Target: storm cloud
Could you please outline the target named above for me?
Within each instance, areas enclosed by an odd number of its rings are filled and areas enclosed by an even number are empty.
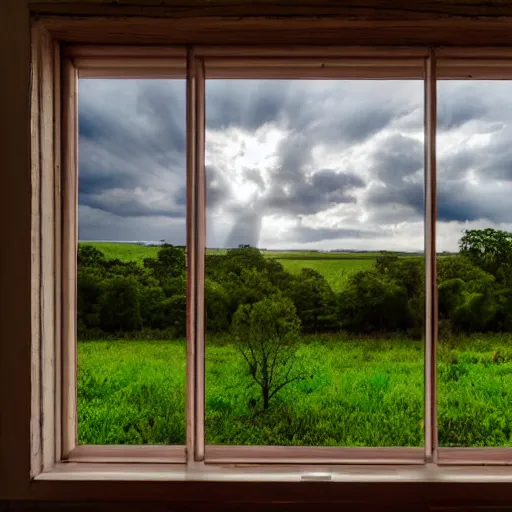
[[[211,80],[206,87],[206,178],[208,243],[215,247],[265,243],[270,247],[360,248],[422,250],[424,204],[423,87],[422,81],[351,81]],[[80,80],[79,103],[79,233],[80,239],[113,240],[167,240],[178,245],[185,242],[186,174],[185,80],[86,80]],[[469,225],[505,226],[512,222],[510,199],[512,195],[512,88],[507,82],[445,81],[438,83],[438,218],[446,250],[455,248],[457,233]]]

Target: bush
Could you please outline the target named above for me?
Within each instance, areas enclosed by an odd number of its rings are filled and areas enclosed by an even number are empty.
[[[99,313],[101,324],[101,328],[108,332],[119,331],[130,331],[139,329],[142,322],[140,307],[140,289],[139,284],[134,277],[129,277],[117,276],[105,281],[104,292],[101,297],[99,305]]]
[[[375,271],[360,271],[350,279],[347,289],[340,294],[340,312],[342,326],[351,331],[367,332],[395,330],[402,330],[413,327],[413,317],[409,308],[409,301],[405,287],[401,286],[395,281],[382,276]]]

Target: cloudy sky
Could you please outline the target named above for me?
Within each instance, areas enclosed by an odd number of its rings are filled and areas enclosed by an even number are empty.
[[[231,247],[243,242],[266,248],[423,250],[423,85],[421,81],[342,81],[208,80],[206,94],[207,246]],[[181,80],[88,80],[79,81],[79,236],[81,240],[150,241],[164,239],[177,245],[185,242],[185,82]],[[439,203],[438,250],[455,250],[463,229],[489,226],[512,230],[512,85],[506,82],[439,82],[438,133],[438,199]]]

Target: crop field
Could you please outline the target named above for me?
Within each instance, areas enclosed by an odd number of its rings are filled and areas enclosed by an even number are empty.
[[[227,338],[207,340],[206,365],[206,439],[208,443],[227,444],[375,446],[421,446],[423,442],[423,349],[421,341],[406,339],[353,339],[341,334],[332,336],[304,337],[299,352],[300,364],[308,371],[305,379],[288,386],[274,398],[268,411],[262,413],[258,392],[246,370],[240,354]],[[107,341],[79,342],[78,387],[79,442],[87,444],[183,444],[185,440],[185,341]],[[446,446],[512,446],[512,354],[509,335],[486,335],[457,340],[440,346],[438,368],[439,444]]]

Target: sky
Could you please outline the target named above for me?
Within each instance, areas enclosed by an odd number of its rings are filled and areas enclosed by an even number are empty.
[[[340,249],[422,251],[424,246],[423,161],[423,81],[331,80],[209,80],[206,85],[207,247],[235,247],[243,242],[266,249]],[[178,245],[185,244],[186,187],[185,80],[125,80],[80,79],[79,88],[79,240],[165,241]],[[438,201],[437,250],[455,251],[464,229],[491,227],[512,231],[512,83],[501,81],[447,81],[438,83],[438,132],[437,143]]]

